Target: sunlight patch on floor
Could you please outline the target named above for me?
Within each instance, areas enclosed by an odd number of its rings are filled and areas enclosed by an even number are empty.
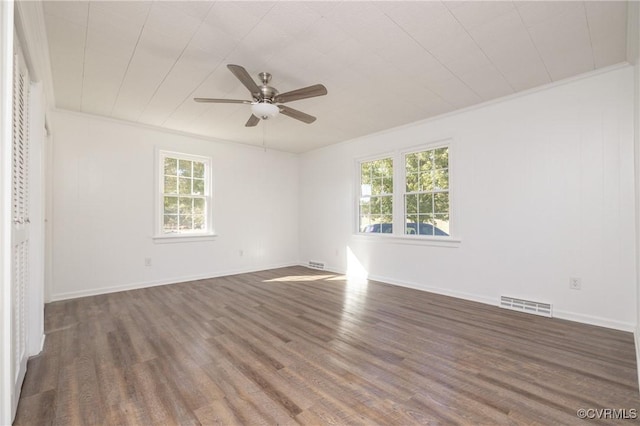
[[[290,276],[275,278],[262,281],[264,282],[282,282],[305,281],[314,281],[335,279],[336,277],[334,273],[329,275],[302,275]]]

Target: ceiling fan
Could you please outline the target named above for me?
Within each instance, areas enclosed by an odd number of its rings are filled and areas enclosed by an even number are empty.
[[[312,123],[317,119],[315,117],[284,105],[275,105],[303,99],[325,95],[327,94],[327,90],[324,85],[318,84],[287,92],[281,94],[274,88],[268,85],[271,79],[271,74],[264,72],[259,73],[259,77],[262,83],[259,87],[246,70],[246,69],[239,65],[227,64],[228,68],[250,92],[253,100],[216,99],[212,98],[194,98],[194,101],[206,103],[234,103],[251,104],[252,114],[244,126],[249,127],[256,126],[261,119],[265,120],[275,117],[280,113],[308,124]]]

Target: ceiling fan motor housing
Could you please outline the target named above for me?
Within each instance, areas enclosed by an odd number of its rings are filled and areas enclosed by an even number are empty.
[[[279,92],[274,88],[265,84],[259,87],[260,92],[254,95],[254,99],[258,102],[265,102],[274,103],[275,98]]]

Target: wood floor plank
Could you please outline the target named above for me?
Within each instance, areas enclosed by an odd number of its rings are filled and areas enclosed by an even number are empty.
[[[562,320],[545,318],[372,281],[353,281],[336,274],[299,267],[284,268],[50,303],[45,307],[45,328],[47,336],[43,353],[29,361],[15,425],[314,425],[361,425],[466,424],[519,425],[580,424],[575,412],[581,408],[640,409],[633,334]],[[599,423],[616,425],[616,420],[599,419]]]

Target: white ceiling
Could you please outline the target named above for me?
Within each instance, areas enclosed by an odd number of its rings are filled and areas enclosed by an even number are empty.
[[[348,1],[310,2],[89,1],[46,1],[44,7],[57,107],[152,125],[226,140],[261,145],[265,136],[268,147],[293,152],[302,152],[455,110],[617,63],[626,61],[627,3],[614,1],[590,2],[486,2],[394,1],[386,2]],[[327,87],[329,95],[286,104],[319,118],[310,126],[282,115],[254,128],[243,127],[250,114],[250,106],[238,104],[202,104],[193,102],[192,97],[251,99],[248,92],[226,67],[227,63],[243,65],[257,81],[257,73],[267,71],[274,75],[271,85],[283,92],[322,82]]]

